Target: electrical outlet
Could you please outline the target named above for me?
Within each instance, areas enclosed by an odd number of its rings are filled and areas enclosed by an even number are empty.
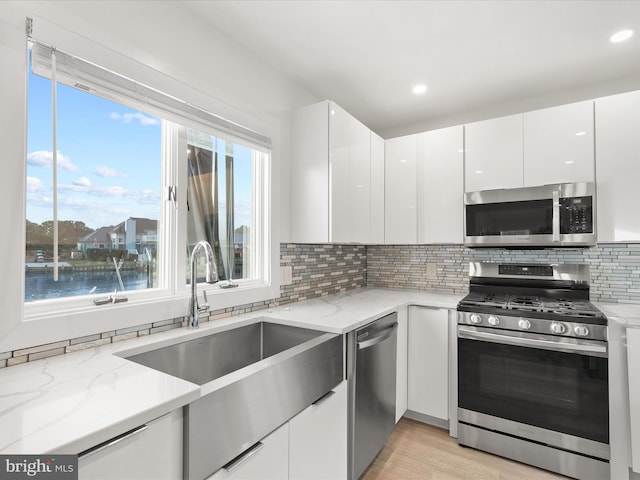
[[[430,278],[436,278],[437,276],[437,264],[435,263],[426,263],[426,276]]]
[[[292,267],[290,266],[282,266],[280,267],[281,273],[281,285],[290,285],[292,282]]]

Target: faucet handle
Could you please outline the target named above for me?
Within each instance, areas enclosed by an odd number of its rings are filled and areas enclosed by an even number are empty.
[[[203,290],[203,294],[204,302],[202,305],[198,305],[198,312],[202,313],[208,311],[209,307],[206,291],[207,290]]]

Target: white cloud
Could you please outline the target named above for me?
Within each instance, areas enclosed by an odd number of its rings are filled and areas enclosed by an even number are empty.
[[[158,192],[146,189],[140,191],[132,192],[129,195],[130,198],[134,200],[140,204],[148,205],[159,204],[160,200],[160,195]]]
[[[129,192],[125,188],[118,186],[109,186],[107,187],[97,187],[89,189],[87,193],[97,196],[104,197],[120,197],[124,196]]]
[[[130,124],[134,120],[138,121],[140,125],[144,126],[148,126],[159,125],[160,123],[159,119],[146,115],[140,112],[134,112],[136,113],[128,112],[123,114],[112,112],[110,115],[110,119],[119,121],[125,124]]]
[[[102,165],[97,167],[92,172],[101,177],[127,177],[127,175],[125,174],[120,173],[116,170],[112,168],[107,166]]]
[[[42,192],[47,190],[47,189],[39,178],[33,177],[27,177],[26,184],[27,192],[32,193],[37,193]]]
[[[30,165],[38,166],[47,168],[52,166],[53,162],[53,152],[40,150],[32,152],[27,155],[27,163]],[[79,170],[77,166],[71,162],[70,158],[58,151],[57,156],[57,161],[58,167],[68,171],[74,171]]]
[[[86,177],[81,177],[74,181],[73,180],[73,184],[77,186],[88,187],[92,186],[92,182]]]

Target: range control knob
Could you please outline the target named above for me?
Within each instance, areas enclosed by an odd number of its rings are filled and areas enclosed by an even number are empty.
[[[493,326],[498,326],[500,322],[500,319],[496,316],[492,316],[494,315],[488,317],[488,323]]]
[[[562,334],[566,332],[566,327],[563,323],[553,322],[551,325],[551,332],[555,334]]]
[[[531,323],[529,320],[525,319],[520,319],[518,322],[519,329],[528,330],[531,328]]]
[[[476,314],[471,314],[473,315],[470,315],[469,319],[472,324],[480,324],[482,320],[480,315]]]
[[[574,328],[574,332],[576,336],[585,337],[589,335],[589,331],[587,327],[583,325],[576,325]]]

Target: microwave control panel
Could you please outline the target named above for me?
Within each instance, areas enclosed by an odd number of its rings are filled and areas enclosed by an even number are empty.
[[[569,197],[560,199],[560,234],[574,234],[593,233],[593,197],[588,196],[582,197]]]

